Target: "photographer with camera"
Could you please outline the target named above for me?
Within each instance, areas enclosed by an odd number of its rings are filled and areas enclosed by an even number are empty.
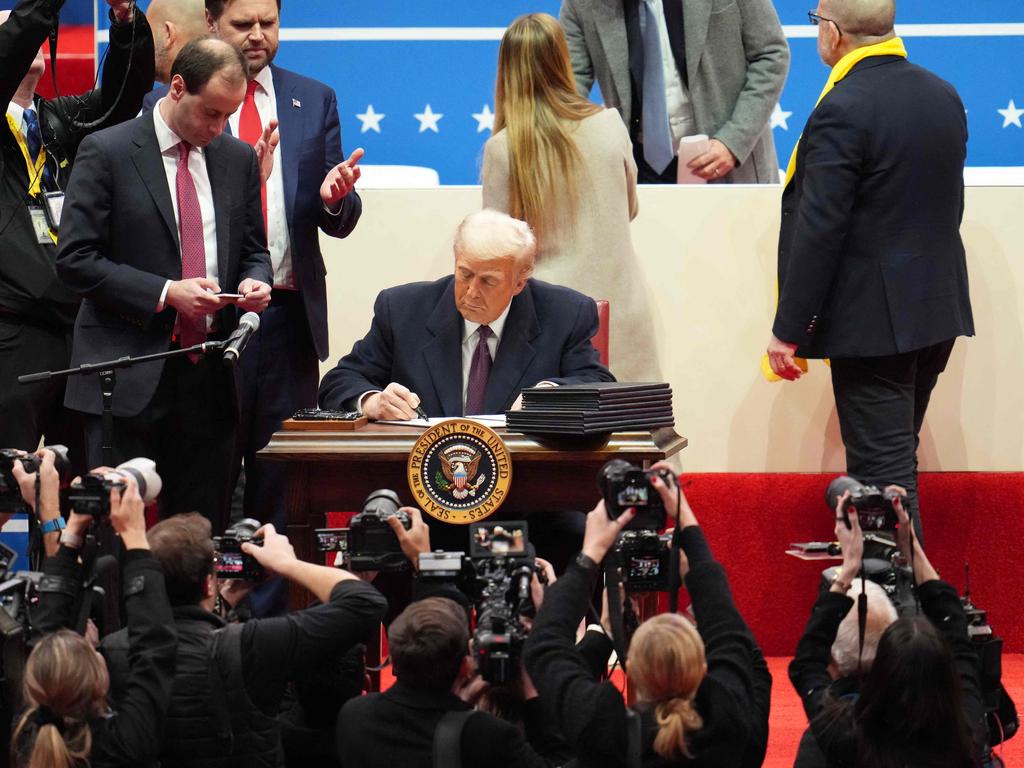
[[[24,670],[24,695],[27,709],[18,722],[12,742],[12,763],[19,768],[38,768],[78,764],[132,767],[152,763],[158,755],[161,733],[175,671],[177,637],[160,564],[154,559],[146,538],[143,500],[133,476],[123,478],[123,488],[111,488],[109,494],[110,524],[124,544],[123,575],[127,646],[125,675],[120,696],[111,709],[107,696],[111,678],[107,666],[84,637],[63,628],[57,621],[71,614],[81,582],[80,546],[92,520],[73,511],[56,555],[45,562],[38,612],[33,624],[44,634],[35,645]]]
[[[985,734],[977,661],[968,636],[966,615],[954,587],[941,580],[922,549],[902,503],[903,490],[890,485],[885,492],[894,492],[893,506],[900,521],[896,539],[902,555],[912,567],[916,593],[925,616],[903,617],[892,623],[881,636],[873,663],[864,674],[857,694],[840,698],[831,691],[830,650],[841,622],[855,604],[847,594],[862,569],[864,539],[858,512],[849,504],[850,494],[844,491],[836,504],[836,537],[842,549],[843,563],[829,590],[820,594],[789,668],[790,679],[801,698],[814,736],[829,766],[851,766],[855,768],[902,768],[906,766],[956,768],[979,765]]]
[[[549,589],[524,649],[525,664],[542,697],[551,699],[558,713],[557,726],[576,750],[579,766],[760,766],[765,754],[771,678],[752,633],[736,609],[724,570],[714,559],[691,508],[675,481],[669,486],[659,472],[648,479],[671,516],[679,509],[680,569],[693,602],[697,628],[681,614],[663,614],[644,621],[633,636],[625,669],[639,696],[636,711],[628,709],[621,694],[611,682],[597,683],[575,643],[576,626],[586,611],[601,564],[636,512],[630,508],[614,519],[609,517],[603,500],[588,514],[583,550],[559,581]],[[653,468],[670,469],[665,463]]]
[[[34,451],[44,433],[48,441],[71,445],[76,463],[85,456],[81,419],[63,407],[64,380],[18,385],[17,376],[41,370],[59,370],[69,367],[72,330],[80,301],[58,278],[55,270],[56,242],[61,207],[80,142],[88,133],[128,120],[138,112],[154,78],[154,45],[145,16],[128,0],[106,0],[111,24],[108,50],[100,87],[87,93],[47,100],[33,93],[46,68],[41,48],[57,25],[64,0],[21,0],[12,11],[0,11],[0,103],[5,106],[7,120],[0,122],[0,254],[0,339],[4,339],[0,368],[0,443]]]
[[[213,610],[218,594],[213,562],[224,553],[216,553],[209,520],[194,512],[162,520],[147,533],[154,557],[164,567],[175,627],[179,636],[177,669],[158,762],[165,768],[180,766],[278,766],[283,764],[280,727],[277,718],[289,682],[327,667],[354,645],[363,641],[383,615],[387,603],[377,590],[346,570],[298,561],[289,540],[270,525],[262,526],[240,543],[241,553],[262,569],[310,591],[320,604],[281,617],[255,619],[239,624],[226,624]],[[111,686],[114,702],[120,697],[127,670],[129,639],[123,632],[106,637],[100,648],[111,669]],[[243,568],[250,572],[254,565],[247,561]]]
[[[19,456],[9,460],[10,475],[16,482],[22,505],[30,515],[34,516],[39,525],[38,529],[46,556],[52,556],[57,553],[61,531],[65,528],[65,522],[61,515],[59,493],[62,473],[57,469],[58,458],[66,472],[70,466],[63,446],[56,446],[52,448],[43,448],[33,454],[16,451]],[[8,456],[12,451],[2,451],[0,474],[5,474],[8,466]],[[11,516],[0,508],[0,529]],[[9,484],[6,477],[0,480],[5,489]],[[30,552],[35,543],[30,540]],[[57,450],[62,452],[58,457]]]

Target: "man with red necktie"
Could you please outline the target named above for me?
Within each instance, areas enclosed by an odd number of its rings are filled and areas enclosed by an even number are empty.
[[[260,167],[252,147],[222,133],[228,118],[243,101],[247,81],[244,61],[234,48],[214,39],[189,42],[174,61],[170,91],[151,113],[88,137],[81,145],[64,206],[57,266],[62,282],[83,297],[73,340],[72,365],[155,353],[229,336],[241,312],[265,310],[270,301],[272,275],[260,208]],[[164,483],[159,505],[162,516],[196,509],[210,519],[216,530],[224,527],[233,478],[232,466],[238,417],[233,381],[219,354],[141,364],[118,371],[113,401],[113,443],[115,463],[138,455],[153,458]],[[85,413],[90,466],[101,464],[101,391],[96,376],[79,376],[68,381],[66,406]],[[243,294],[239,300],[216,295],[221,291]]]

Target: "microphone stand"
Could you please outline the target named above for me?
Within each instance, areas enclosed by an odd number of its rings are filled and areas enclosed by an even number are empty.
[[[125,356],[115,360],[84,364],[78,367],[55,371],[46,371],[29,374],[17,377],[19,384],[28,384],[79,375],[98,375],[102,398],[102,418],[101,422],[102,444],[102,460],[104,465],[110,466],[114,465],[113,452],[113,415],[112,408],[113,396],[116,385],[116,370],[120,368],[128,368],[138,364],[161,360],[189,354],[205,354],[222,350],[226,345],[228,340],[221,341],[209,341],[186,348],[174,349],[163,352],[135,357]]]

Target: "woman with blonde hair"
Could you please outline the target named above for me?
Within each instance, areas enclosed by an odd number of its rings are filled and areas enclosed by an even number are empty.
[[[534,278],[571,287],[593,297],[610,301],[610,368],[622,380],[655,380],[660,377],[645,281],[630,238],[630,222],[637,214],[636,168],[629,136],[617,112],[600,107],[577,94],[564,32],[555,17],[539,12],[518,17],[506,30],[499,49],[494,134],[485,145],[482,174],[483,207],[500,210],[529,223],[538,240],[538,251]]]
[[[644,768],[679,766],[750,768],[761,765],[766,754],[771,677],[762,654],[750,630],[736,609],[724,570],[715,560],[683,492],[655,478],[652,482],[668,511],[680,510],[680,569],[693,604],[696,626],[680,614],[663,614],[650,619],[639,626],[628,649],[626,672],[638,695],[634,710],[628,709],[620,691],[609,681],[597,682],[575,643],[575,627],[585,613],[604,557],[633,516],[632,510],[610,520],[602,502],[588,515],[583,550],[577,560],[547,591],[524,649],[525,666],[542,699],[548,700],[556,713],[555,725],[575,751],[579,768],[610,768],[640,765]]]
[[[25,665],[23,681],[24,712],[11,739],[12,765],[16,768],[112,768],[155,764],[159,755],[161,734],[175,672],[177,636],[161,568],[150,552],[146,536],[143,501],[133,478],[118,478],[127,484],[123,494],[111,490],[110,523],[125,547],[121,584],[125,586],[123,601],[129,643],[127,681],[119,695],[117,713],[112,712],[107,702],[110,679],[106,662],[84,637],[56,626],[70,621],[75,599],[62,591],[43,591],[36,614],[41,632],[48,632],[37,641]],[[72,512],[59,551],[43,563],[46,578],[67,582],[77,571],[80,545],[93,519]]]

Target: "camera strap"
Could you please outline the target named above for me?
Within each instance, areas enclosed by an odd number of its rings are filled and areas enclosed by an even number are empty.
[[[620,563],[618,556],[607,556],[604,572],[608,601],[609,620],[611,627],[612,642],[620,665],[624,668],[626,660],[626,645],[623,612],[623,595]]]
[[[478,712],[474,709],[447,712],[442,716],[435,729],[433,741],[433,768],[462,768],[462,754],[461,743],[462,733],[467,723]]]

